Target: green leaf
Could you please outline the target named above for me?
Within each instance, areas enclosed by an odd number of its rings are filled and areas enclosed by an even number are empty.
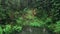
[[[14,25],[16,26],[13,26],[13,30],[15,30],[19,32],[23,29],[22,28],[21,26]]]
[[[0,27],[0,34],[3,34],[3,30],[1,26]]]

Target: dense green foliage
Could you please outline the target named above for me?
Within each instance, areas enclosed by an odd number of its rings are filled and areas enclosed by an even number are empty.
[[[9,34],[16,30],[16,31],[20,32],[24,26],[28,26],[39,27],[46,27],[50,29],[48,30],[52,30],[52,31],[60,34],[60,0],[0,0],[0,26],[1,24],[0,29],[0,34],[4,34],[2,33],[5,32],[5,34]]]

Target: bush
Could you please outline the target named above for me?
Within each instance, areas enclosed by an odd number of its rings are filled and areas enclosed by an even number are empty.
[[[1,33],[2,34],[3,30],[6,34],[10,34],[8,33],[12,32],[12,29],[14,31],[15,30],[19,31],[23,28],[20,26],[24,26],[22,25],[26,26],[27,25],[28,26],[29,24],[29,26],[42,27],[46,25],[46,27],[47,27],[53,31],[58,32],[60,32],[60,26],[59,28],[60,23],[59,19],[60,21],[60,4],[59,0],[46,0],[48,1],[44,0],[17,0],[19,1],[15,0],[0,0],[0,25],[5,25],[3,26],[5,27],[1,26],[0,27],[1,31],[0,29]],[[1,23],[2,23],[3,24],[1,24]],[[9,24],[11,25],[8,25]],[[2,29],[2,27],[3,27],[3,28]]]

